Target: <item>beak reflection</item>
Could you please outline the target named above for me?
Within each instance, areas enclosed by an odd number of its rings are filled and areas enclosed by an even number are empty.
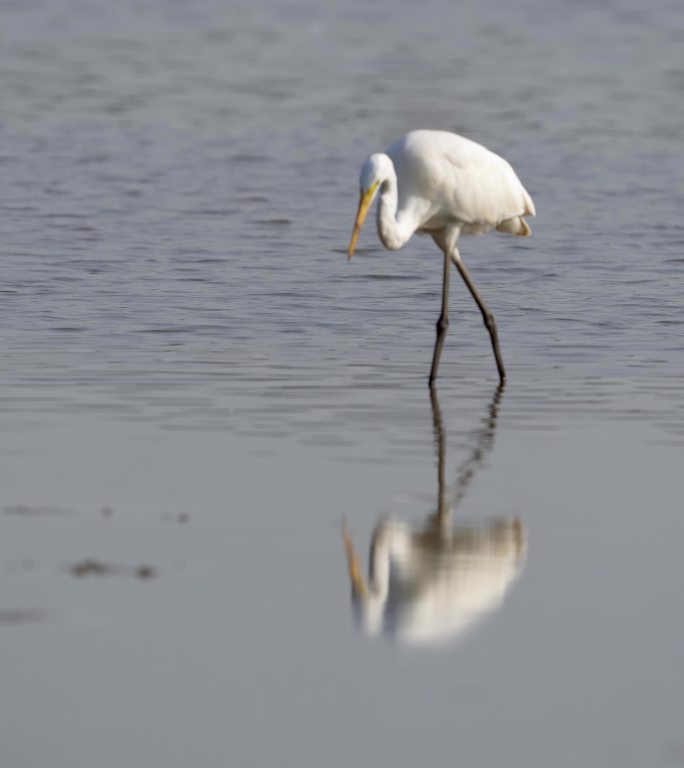
[[[489,406],[484,425],[477,433],[472,451],[460,467],[456,481],[449,489],[444,482],[446,441],[436,390],[431,389],[433,424],[438,456],[438,480],[437,509],[420,525],[412,525],[393,518],[382,520],[375,527],[370,546],[369,573],[367,583],[346,526],[343,533],[352,593],[352,602],[358,623],[369,635],[386,634],[405,644],[425,646],[442,644],[456,639],[501,605],[510,587],[522,569],[525,553],[525,536],[521,521],[516,518],[493,519],[476,525],[453,521],[454,512],[493,445],[498,407],[504,388],[499,385]]]

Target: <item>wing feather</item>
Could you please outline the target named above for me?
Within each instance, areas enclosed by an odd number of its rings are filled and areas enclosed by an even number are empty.
[[[484,232],[510,219],[535,214],[534,203],[508,162],[483,146],[464,137],[449,132],[421,130],[411,132],[390,147],[387,152],[394,162],[398,178],[399,210],[420,220],[425,229],[437,229],[450,223],[460,225],[464,233]],[[519,228],[529,228],[524,222]]]

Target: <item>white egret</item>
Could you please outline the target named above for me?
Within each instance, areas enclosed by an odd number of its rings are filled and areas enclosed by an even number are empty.
[[[381,520],[374,530],[370,551],[370,578],[367,584],[347,533],[345,537],[354,608],[361,628],[371,636],[385,634],[405,645],[424,646],[439,645],[456,639],[500,606],[511,585],[519,574],[523,560],[525,541],[521,522],[517,519],[504,519],[476,525],[461,525],[443,530],[440,522],[433,519],[423,528],[416,528],[396,519]]]
[[[459,469],[456,483],[448,490],[444,478],[446,445],[436,390],[431,388],[434,427],[438,450],[438,484],[437,511],[421,526],[414,526],[392,518],[380,521],[374,531],[370,548],[369,576],[367,582],[345,525],[343,535],[355,612],[363,630],[372,635],[383,633],[409,645],[433,645],[455,639],[499,606],[521,569],[524,560],[525,535],[519,518],[501,519],[475,524],[453,524],[453,513],[493,444],[498,404],[502,393],[501,384],[494,395],[483,428],[478,431],[472,452]]]
[[[500,380],[505,381],[505,371],[500,351],[495,320],[478,293],[464,265],[456,245],[459,235],[484,233],[492,229],[515,235],[528,236],[532,233],[524,217],[535,215],[534,203],[508,162],[476,142],[450,132],[433,130],[417,130],[409,133],[391,145],[385,152],[371,155],[362,166],[360,177],[360,200],[348,252],[350,260],[354,252],[360,231],[374,198],[380,193],[377,215],[378,232],[383,245],[390,250],[400,249],[417,232],[430,234],[444,255],[442,303],[429,381],[431,386],[437,375],[441,352],[448,324],[448,298],[450,262],[454,263],[480,310],[490,336]]]

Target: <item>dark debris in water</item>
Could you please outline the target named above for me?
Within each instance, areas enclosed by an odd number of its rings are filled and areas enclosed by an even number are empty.
[[[88,557],[79,561],[64,564],[63,569],[73,576],[79,578],[89,577],[120,576],[144,580],[150,580],[159,577],[158,569],[146,563],[135,566],[123,565],[119,563],[103,561],[92,557]],[[44,505],[16,504],[6,504],[0,508],[3,515],[36,518],[66,515],[74,511],[63,507]],[[36,612],[4,611],[0,610],[0,623],[18,623],[22,621],[36,621],[39,617]],[[175,513],[163,513],[162,520],[184,525],[189,523],[191,514],[186,511]],[[13,563],[5,567],[8,572],[13,573],[20,568],[26,571],[33,571],[37,565],[31,558],[24,558],[19,566]],[[104,504],[98,510],[101,519],[110,520],[116,515],[112,506]]]
[[[180,524],[185,524],[189,522],[190,518],[189,513],[185,512],[181,512],[177,514],[169,513],[168,512],[163,514],[163,520],[167,522],[176,522]]]
[[[135,567],[131,567],[115,564],[103,562],[92,558],[87,558],[76,563],[66,566],[67,571],[76,577],[120,575],[134,577],[143,580],[149,580],[157,575],[156,570],[151,566],[145,564]]]
[[[47,505],[35,505],[18,503],[16,504],[6,504],[0,507],[2,514],[10,516],[36,518],[47,517],[56,517],[74,514],[75,510],[63,507]],[[180,524],[185,524],[189,522],[190,518],[190,514],[184,510],[178,513],[164,512],[161,519],[167,522],[176,522]],[[104,519],[109,519],[113,518],[115,513],[112,506],[105,504],[99,510],[100,517]]]
[[[9,504],[3,506],[3,513],[7,515],[33,517],[64,515],[69,512],[65,508],[48,506],[37,506],[21,504]]]
[[[5,625],[16,625],[43,621],[46,615],[44,611],[37,609],[0,609],[0,626]]]

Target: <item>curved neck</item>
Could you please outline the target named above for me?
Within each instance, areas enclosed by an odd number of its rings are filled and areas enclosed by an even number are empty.
[[[377,209],[377,225],[379,237],[386,249],[395,250],[403,246],[410,238],[413,233],[414,229],[406,226],[402,221],[397,219],[398,199],[397,176],[390,159],[390,168],[385,179],[382,184],[379,202]]]
[[[406,547],[406,537],[403,525],[391,520],[384,520],[379,523],[373,534],[370,550],[369,575],[369,591],[379,604],[384,604],[389,596],[391,566],[393,558],[400,557],[402,552]]]

